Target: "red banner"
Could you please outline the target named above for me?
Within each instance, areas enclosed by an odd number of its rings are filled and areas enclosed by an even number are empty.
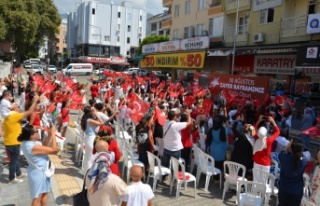
[[[209,88],[212,94],[215,95],[219,93],[220,89],[223,89],[225,94],[248,99],[252,99],[255,98],[261,101],[263,101],[265,97],[268,92],[268,88],[269,78],[267,77],[259,77],[243,76],[237,75],[217,74],[213,74],[209,77],[210,81]]]

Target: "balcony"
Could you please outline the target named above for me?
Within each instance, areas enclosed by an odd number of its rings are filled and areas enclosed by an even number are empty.
[[[164,7],[171,7],[171,6],[173,2],[173,0],[162,0],[163,4],[162,2],[163,6]]]
[[[226,27],[224,30],[224,43],[229,44],[234,42],[234,29],[236,29],[232,26],[233,27]],[[243,29],[242,30],[240,26],[237,37],[237,41],[236,42],[241,44],[242,43],[246,44],[248,39],[248,35],[247,30]]]
[[[297,17],[283,18],[281,22],[280,31],[280,37],[283,38],[289,37],[304,36],[309,35],[306,33],[307,27],[307,21],[308,17],[306,16],[301,16]]]
[[[171,19],[172,18],[161,21],[160,26],[160,28],[170,28],[172,24],[172,20]]]
[[[212,4],[208,10],[208,14],[209,16],[212,15],[218,14],[222,12],[223,12],[222,5],[220,2],[219,4],[213,5]]]
[[[248,10],[251,8],[250,3],[251,0],[226,0],[225,3],[225,13],[227,14],[236,13],[237,9],[237,1],[239,1],[239,11]]]

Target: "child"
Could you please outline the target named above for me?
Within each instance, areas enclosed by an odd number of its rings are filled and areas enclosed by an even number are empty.
[[[151,188],[148,184],[144,184],[140,181],[143,177],[143,171],[141,167],[137,165],[133,165],[130,170],[130,177],[133,181],[131,185],[127,187],[128,191],[128,194],[123,197],[123,199],[122,206],[138,206],[136,205],[143,206],[151,206],[152,204],[152,199],[154,196],[153,192]]]

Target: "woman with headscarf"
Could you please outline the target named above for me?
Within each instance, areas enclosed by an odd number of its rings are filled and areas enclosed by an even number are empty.
[[[97,152],[92,165],[85,176],[85,181],[87,189],[88,187],[87,194],[88,200],[90,205],[99,206],[106,206],[104,205],[113,206],[118,206],[121,200],[122,196],[127,195],[127,187],[123,180],[118,176],[111,173],[110,166],[114,162],[114,157],[112,153],[108,152],[108,142],[101,140],[96,142],[95,148]]]
[[[254,142],[253,149],[253,156],[254,168],[255,168],[268,172],[270,172],[271,160],[271,156],[270,158],[272,147],[272,145],[276,138],[280,135],[280,131],[278,127],[273,118],[274,117],[268,116],[260,115],[258,121],[256,125],[257,133],[256,141]],[[273,133],[271,136],[267,137],[267,130],[265,126],[261,126],[259,129],[258,126],[259,124],[260,126],[263,120],[268,121],[273,127]],[[253,177],[255,182],[257,177]]]
[[[280,177],[278,198],[279,202],[278,206],[300,206],[301,201],[303,194],[304,182],[303,178],[303,174],[307,164],[307,160],[304,156],[302,152],[303,152],[303,145],[301,140],[297,138],[293,138],[283,151],[279,154],[279,158],[281,165]]]

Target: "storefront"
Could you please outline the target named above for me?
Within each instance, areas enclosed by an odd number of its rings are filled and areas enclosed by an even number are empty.
[[[110,58],[89,57],[83,56],[85,57],[79,57],[75,60],[78,62],[85,63],[91,63],[93,64],[95,69],[98,69],[98,67],[103,68],[117,69],[121,67],[128,67],[129,65],[129,63],[127,63],[125,58],[123,57],[119,57],[115,56]]]
[[[204,71],[216,73],[225,74],[229,74],[230,72],[231,65],[232,61],[232,57],[231,54],[232,50],[228,49],[211,49],[207,51],[206,63],[205,61]]]

